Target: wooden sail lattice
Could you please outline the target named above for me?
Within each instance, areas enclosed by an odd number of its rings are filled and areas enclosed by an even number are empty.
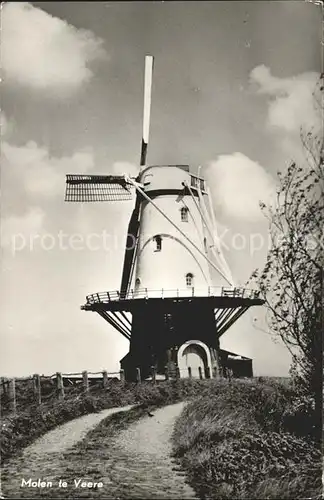
[[[66,186],[65,201],[70,202],[91,202],[114,201],[125,201],[133,199],[133,187],[127,182],[123,176],[101,175],[82,175],[68,174],[66,177]]]

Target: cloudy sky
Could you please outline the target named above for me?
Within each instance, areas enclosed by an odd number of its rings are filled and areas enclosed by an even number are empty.
[[[1,237],[2,252],[0,293],[1,363],[3,375],[109,369],[113,371],[119,368],[119,359],[128,351],[128,342],[95,314],[79,311],[88,293],[119,288],[126,227],[133,203],[79,205],[64,203],[65,173],[87,173],[136,172],[140,153],[144,59],[147,53],[155,56],[152,111],[148,163],[189,164],[194,173],[200,165],[210,184],[226,254],[237,282],[244,283],[255,267],[262,266],[267,248],[267,224],[259,210],[259,200],[268,201],[275,187],[277,169],[283,169],[292,158],[303,160],[298,138],[300,126],[311,127],[314,117],[311,93],[321,68],[321,7],[300,1],[200,2],[60,2],[6,3],[2,5],[1,60],[2,64]],[[245,316],[224,336],[221,346],[252,357],[256,374],[286,375],[290,359],[282,346],[274,344],[265,331],[264,312],[258,307]],[[109,244],[100,244],[88,235],[101,235],[104,230],[109,236]]]

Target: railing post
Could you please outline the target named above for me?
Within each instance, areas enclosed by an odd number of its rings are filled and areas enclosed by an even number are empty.
[[[41,403],[41,382],[40,375],[38,374],[34,374],[33,377],[33,388],[35,399],[38,405],[42,404]]]
[[[198,368],[199,374],[199,378],[202,379],[203,378],[202,373],[202,369],[200,365]]]
[[[125,373],[124,369],[121,369],[120,372],[120,381],[124,382],[125,380]]]
[[[144,298],[148,299],[147,287],[146,289],[145,287],[145,291],[146,297]]]
[[[8,390],[9,406],[10,410],[14,413],[16,413],[16,391],[15,378],[9,380],[8,386]]]
[[[194,296],[194,287],[192,287],[192,296]]]
[[[64,389],[62,373],[58,372],[57,371],[56,376],[57,390],[59,400],[60,399],[64,399]]]
[[[106,370],[105,369],[102,373],[103,377],[103,388],[106,388],[108,384],[108,374]]]
[[[210,296],[210,286],[208,286],[208,296]]]
[[[82,372],[82,376],[84,389],[84,392],[89,392],[89,386],[88,373],[86,370]]]
[[[163,287],[162,289],[161,297],[163,300]]]
[[[192,370],[190,366],[188,366],[188,375],[191,380],[192,377]]]
[[[136,370],[136,379],[137,383],[141,383],[141,372],[139,367],[137,367]]]
[[[206,378],[209,378],[207,379],[211,378],[211,375],[210,368],[211,367],[207,366],[205,372],[206,370]]]
[[[152,383],[155,384],[156,382],[156,367],[154,366],[151,367],[152,375]]]
[[[178,366],[176,368],[176,378],[177,380],[180,379],[180,370]]]

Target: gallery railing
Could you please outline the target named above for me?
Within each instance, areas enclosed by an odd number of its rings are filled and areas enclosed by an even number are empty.
[[[256,299],[260,297],[260,292],[256,290],[234,287],[210,287],[201,288],[189,287],[181,289],[151,289],[145,288],[137,289],[133,289],[127,292],[116,291],[110,291],[95,293],[87,296],[86,299],[88,304],[101,303],[107,303],[112,301],[125,300],[157,298],[164,298],[209,297],[230,297]]]

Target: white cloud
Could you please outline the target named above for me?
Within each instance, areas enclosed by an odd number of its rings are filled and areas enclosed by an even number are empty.
[[[35,89],[57,90],[57,88],[74,89],[91,78],[92,72],[88,65],[94,60],[106,55],[102,45],[103,41],[95,36],[91,31],[77,29],[65,21],[55,17],[28,3],[9,3],[4,4],[2,9],[1,60],[4,73],[4,78]]]
[[[35,234],[39,234],[43,229],[44,218],[47,213],[47,202],[55,197],[64,200],[65,184],[65,174],[74,172],[81,173],[87,172],[95,166],[92,151],[84,151],[76,152],[72,156],[59,158],[51,157],[46,149],[39,147],[36,143],[31,141],[23,146],[16,146],[4,141],[1,148],[2,172],[2,182],[7,201],[3,199],[3,210],[6,214],[1,221],[1,246],[12,246],[14,235],[22,235],[26,239]],[[19,206],[19,211],[23,215],[11,214],[12,206],[16,212]],[[49,223],[54,223],[50,216]]]
[[[65,189],[65,174],[74,172],[81,173],[89,172],[94,166],[94,161],[92,151],[82,151],[74,153],[71,157],[54,158],[50,156],[48,151],[44,148],[38,147],[35,142],[30,141],[24,146],[14,146],[5,141],[2,145],[3,168],[11,175],[18,178],[25,191],[33,195],[41,195],[42,197],[63,196]]]
[[[138,166],[134,164],[133,163],[120,161],[121,162],[115,162],[113,165],[112,169],[114,174],[117,175],[129,174],[131,176],[137,176],[139,172],[139,166]]]
[[[268,112],[267,121],[269,126],[283,129],[289,133],[299,133],[301,127],[308,129],[314,126],[319,126],[319,116],[314,103],[313,94],[319,77],[319,73],[313,72],[305,73],[287,78],[281,78],[273,76],[269,68],[264,65],[260,65],[253,69],[250,75],[250,79],[252,83],[257,85],[258,93],[263,94],[269,97],[268,104]]]
[[[1,126],[1,138],[3,138],[6,134],[8,130],[8,122],[6,117],[4,113],[1,110],[0,114]]]
[[[23,216],[11,215],[2,219],[0,228],[1,240],[1,246],[4,247],[12,244],[13,238],[17,238],[26,240],[32,236],[30,235],[38,234],[42,229],[43,223],[45,216],[45,212],[38,207],[30,207],[26,213]]]
[[[230,155],[220,155],[217,160],[212,162],[206,170],[206,178],[212,193],[215,208],[221,215],[248,220],[257,220],[263,216],[259,206],[260,201],[268,204],[274,191],[274,182],[271,176],[266,172],[262,166],[241,153],[238,152]]]

